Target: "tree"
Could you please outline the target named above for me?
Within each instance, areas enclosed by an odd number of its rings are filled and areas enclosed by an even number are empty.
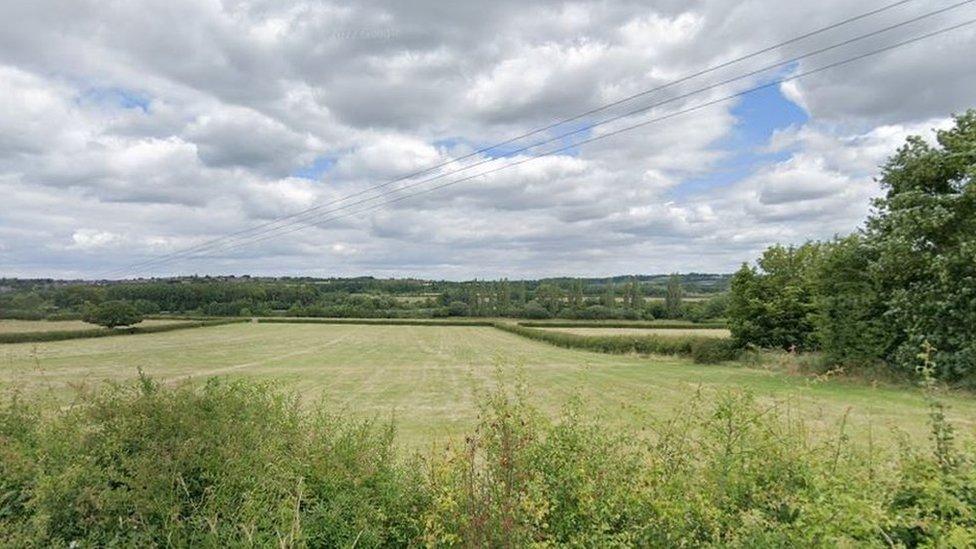
[[[630,279],[625,287],[625,291],[624,300],[625,306],[633,310],[640,310],[643,305],[643,298],[640,286],[635,277],[630,277]]]
[[[126,301],[107,301],[100,304],[89,307],[83,316],[83,321],[108,328],[113,328],[121,326],[128,326],[136,324],[143,320],[142,316],[132,304]]]
[[[554,315],[558,312],[562,305],[563,295],[563,291],[558,287],[552,284],[544,283],[537,288],[535,294],[535,300],[545,308],[550,314]]]
[[[827,359],[833,363],[859,363],[876,361],[888,354],[892,339],[891,323],[885,319],[885,306],[878,278],[871,268],[878,255],[863,234],[855,234],[845,238],[840,238],[823,247],[823,254],[814,272],[816,298],[814,321],[817,339]]]
[[[674,274],[669,277],[666,290],[665,305],[666,316],[671,319],[680,318],[682,314],[682,310],[683,290],[680,275]]]
[[[616,301],[615,296],[614,287],[613,283],[608,281],[605,286],[604,292],[601,296],[599,304],[612,309],[616,307]]]
[[[813,319],[815,304],[815,289],[813,279],[813,272],[821,253],[822,245],[818,243],[809,243],[799,247],[773,246],[767,249],[757,263],[758,269],[744,264],[732,278],[728,310],[729,326],[733,336],[740,344],[750,344],[766,347],[790,348],[794,346],[807,349],[816,347]]]
[[[939,368],[939,376],[950,381],[976,375],[976,182],[976,110],[956,117],[954,127],[936,132],[936,143],[932,144],[919,137],[912,137],[883,167],[880,182],[886,194],[874,202],[875,210],[868,220],[864,236],[877,255],[870,267],[885,306],[885,318],[893,331],[890,352],[885,358],[908,370],[914,370],[920,348],[926,342],[937,349],[932,358]]]

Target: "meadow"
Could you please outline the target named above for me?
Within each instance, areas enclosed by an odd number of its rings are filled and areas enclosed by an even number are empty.
[[[763,402],[776,404],[797,414],[824,436],[836,436],[841,421],[857,441],[873,444],[895,442],[897,430],[919,438],[927,434],[925,399],[916,388],[792,374],[777,369],[734,363],[699,365],[678,357],[605,354],[557,347],[490,327],[472,326],[444,326],[242,323],[161,333],[0,346],[0,386],[69,403],[81,389],[134,379],[140,370],[166,385],[197,384],[213,376],[271,381],[298,393],[307,404],[322,401],[329,408],[361,418],[395,419],[399,440],[412,449],[450,439],[472,429],[478,416],[477,402],[495,386],[523,382],[535,406],[552,413],[577,395],[608,425],[639,433],[697,395],[733,388],[749,391]],[[949,418],[966,438],[976,430],[976,401],[966,394],[945,395]]]

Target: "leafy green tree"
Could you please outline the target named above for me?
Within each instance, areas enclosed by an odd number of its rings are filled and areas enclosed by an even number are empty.
[[[907,369],[914,369],[918,352],[925,341],[936,348],[933,359],[939,368],[940,377],[951,380],[976,375],[976,182],[976,109],[956,117],[953,128],[937,132],[935,145],[913,136],[883,167],[880,182],[886,194],[875,201],[875,211],[867,222],[866,237],[878,256],[872,266],[885,302],[885,319],[894,330],[890,360]]]
[[[821,244],[809,243],[799,247],[772,246],[766,250],[758,262],[758,268],[745,265],[732,277],[727,317],[733,336],[740,344],[751,344],[764,347],[799,348],[808,349],[816,347],[813,319],[815,303],[815,291],[812,274],[821,253]]]
[[[85,312],[83,316],[83,321],[108,328],[112,328],[137,324],[143,320],[142,316],[138,311],[131,303],[124,301],[107,301],[97,305],[90,306]]]
[[[552,284],[544,283],[537,288],[535,294],[535,300],[540,304],[552,315],[556,314],[562,306],[563,296],[563,290]]]
[[[682,310],[683,290],[681,282],[681,278],[679,274],[674,274],[669,277],[667,285],[665,300],[665,308],[667,317],[673,319],[682,317]]]
[[[873,266],[877,259],[876,249],[861,233],[838,239],[823,248],[823,254],[814,274],[816,298],[816,310],[814,317],[817,339],[828,360],[833,363],[851,364],[877,361],[889,353],[894,335],[893,327],[885,317],[886,308],[879,277]]]
[[[616,307],[616,300],[615,295],[614,286],[612,282],[608,282],[605,286],[604,291],[600,299],[600,305],[607,307],[612,309]]]

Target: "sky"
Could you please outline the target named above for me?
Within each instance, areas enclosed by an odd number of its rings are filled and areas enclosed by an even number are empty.
[[[976,1],[816,55],[807,54],[957,3],[953,0],[911,1],[485,152],[491,146],[888,4],[839,0],[808,2],[705,0],[530,2],[198,0],[0,2],[0,276],[84,278],[219,274],[406,277],[462,279],[732,271],[771,244],[830,238],[857,229],[869,213],[879,167],[910,134],[926,136],[951,123],[951,115],[976,106],[976,24],[806,76],[800,74],[976,17]],[[404,177],[438,165],[418,178]]]

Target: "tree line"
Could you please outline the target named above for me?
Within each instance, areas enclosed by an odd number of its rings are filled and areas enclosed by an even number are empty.
[[[936,375],[946,381],[976,381],[976,184],[976,109],[956,117],[952,128],[936,132],[935,144],[913,136],[882,166],[879,180],[884,194],[873,201],[873,210],[864,225],[855,233],[824,242],[811,242],[798,246],[775,245],[767,249],[754,265],[745,265],[732,277],[728,313],[730,328],[739,343],[799,350],[821,350],[829,363],[854,368],[879,366],[903,372],[913,372],[920,364],[919,354],[925,351],[937,365]]]
[[[692,275],[614,277],[606,279],[564,278],[528,281],[486,280],[462,281],[383,280],[365,277],[353,279],[288,279],[212,278],[200,277],[105,283],[83,283],[61,284],[54,281],[1,281],[0,318],[79,318],[105,303],[124,303],[140,315],[177,314],[216,316],[262,316],[279,315],[325,317],[404,318],[445,317],[449,316],[639,320],[661,318],[694,320],[715,319],[724,316],[728,275]],[[708,298],[695,301],[684,299],[689,292]]]

